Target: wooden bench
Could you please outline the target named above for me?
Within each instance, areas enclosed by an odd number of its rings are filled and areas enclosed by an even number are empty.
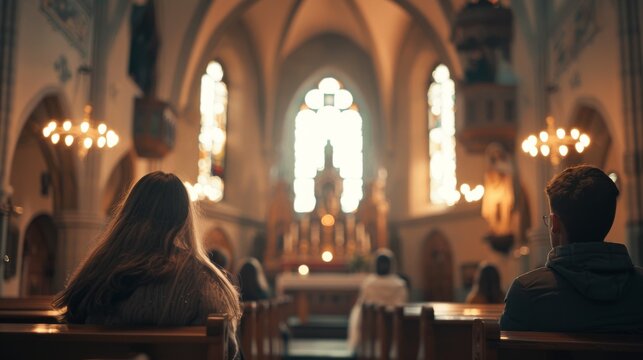
[[[52,308],[52,297],[48,296],[38,296],[40,297],[16,298],[0,298],[0,323],[44,323],[53,324],[58,323],[60,313]]]
[[[282,335],[282,330],[286,325],[286,317],[289,310],[288,307],[292,304],[292,300],[288,297],[280,297],[272,300],[245,302],[243,305],[243,316],[241,320],[240,331],[239,336],[245,359],[248,360],[277,360],[283,358],[286,352],[286,345],[283,340]]]
[[[205,326],[170,328],[117,328],[83,325],[43,324],[0,324],[0,347],[3,359],[130,359],[144,353],[150,360],[181,359],[227,359],[228,346],[225,321],[222,316],[210,315]]]
[[[359,360],[369,360],[374,358],[374,354],[375,338],[376,334],[375,330],[376,318],[376,314],[375,305],[367,303],[361,305],[359,342],[357,346],[357,355]]]
[[[375,307],[375,340],[373,346],[374,350],[373,355],[373,359],[380,360],[388,360],[391,347],[391,340],[393,321],[393,308],[385,306],[379,305]]]
[[[243,315],[240,324],[239,333],[240,331],[239,340],[245,359],[248,360],[257,359],[258,355],[256,336],[257,328],[257,322],[256,318],[257,306],[257,302],[245,302],[242,304],[243,310]]]
[[[496,321],[478,319],[474,321],[473,334],[473,348],[472,359],[477,360],[517,359],[525,360],[539,359],[607,359],[611,360],[632,359],[643,359],[643,336],[638,335],[602,334],[580,334],[545,332],[501,331]]]
[[[503,304],[483,305],[477,305],[456,303],[431,302],[425,303],[406,304],[389,311],[392,321],[388,323],[387,314],[375,315],[386,328],[380,329],[370,323],[368,309],[363,310],[364,314],[362,330],[362,340],[359,347],[362,359],[390,359],[394,360],[417,359],[466,359],[470,357],[472,347],[471,338],[474,319],[481,318],[498,319],[504,308]],[[377,336],[367,327],[376,327],[380,338],[375,340]]]

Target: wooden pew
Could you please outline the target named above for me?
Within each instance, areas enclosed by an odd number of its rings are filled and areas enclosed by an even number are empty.
[[[375,328],[375,305],[366,303],[361,305],[361,311],[359,343],[358,342],[357,353],[358,359],[363,360],[370,360],[374,358]]]
[[[377,305],[375,308],[375,337],[373,358],[377,360],[388,360],[391,346],[391,340],[393,320],[393,308],[381,305]]]
[[[283,358],[286,352],[286,345],[282,337],[282,330],[286,329],[286,322],[290,306],[292,302],[291,298],[286,296],[268,300],[255,302],[255,301],[242,303],[244,312],[242,317],[239,336],[245,359],[247,360],[260,359],[266,359],[277,360]]]
[[[263,301],[258,301],[256,311],[256,331],[255,340],[257,344],[257,348],[256,359],[261,360],[268,360],[270,357],[268,318],[269,314],[270,305],[269,301],[265,300]]]
[[[479,319],[474,321],[473,334],[473,348],[472,359],[477,360],[518,359],[524,360],[540,359],[610,359],[643,359],[643,336],[639,335],[604,334],[580,334],[545,332],[501,331],[497,322]]]
[[[241,348],[244,355],[244,359],[248,360],[252,360],[258,357],[257,343],[256,339],[257,325],[256,315],[257,309],[257,302],[245,302],[242,304],[243,310],[243,315],[240,323],[239,332],[240,332],[239,339]]]
[[[147,358],[156,360],[177,359],[227,359],[228,346],[225,321],[222,316],[210,315],[205,326],[170,328],[115,328],[84,325],[42,324],[0,324],[0,347],[3,359],[113,359],[130,359],[140,354],[145,354]]]
[[[491,319],[495,321],[499,318],[504,308],[504,304],[481,305],[433,302],[425,304],[419,308],[419,332],[412,328],[406,329],[404,333],[412,335],[414,331],[419,334],[417,353],[417,360],[460,359],[470,359],[472,351],[472,344],[473,322],[477,318]],[[393,339],[403,339],[403,343],[391,345],[392,349],[403,349],[416,341],[412,338],[408,339],[399,334]],[[408,313],[409,317],[418,315],[417,304],[414,304],[415,310],[409,309]],[[402,359],[401,354],[395,354],[392,358]],[[414,327],[417,322],[406,322]]]
[[[417,359],[417,355],[419,344],[419,330],[421,306],[396,306],[393,313],[393,320],[391,342],[389,359],[394,360]]]
[[[58,323],[60,313],[52,308],[52,302],[53,298],[50,296],[37,296],[39,297],[17,298],[0,298],[0,323],[46,323],[53,324]]]

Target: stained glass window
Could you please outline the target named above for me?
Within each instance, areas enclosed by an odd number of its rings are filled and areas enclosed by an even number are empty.
[[[430,203],[435,204],[444,204],[450,206],[459,201],[461,195],[457,189],[456,166],[455,117],[454,111],[455,97],[455,83],[450,77],[449,69],[445,65],[439,64],[432,73],[433,81],[428,90],[428,121],[430,168]]]
[[[305,96],[304,103],[295,118],[295,142],[294,146],[295,156],[294,173],[295,177],[293,189],[295,193],[294,208],[296,212],[310,212],[314,210],[316,202],[314,191],[314,179],[318,171],[324,168],[325,153],[324,148],[329,140],[333,150],[333,166],[339,169],[339,173],[343,180],[343,191],[340,199],[342,211],[347,212],[355,211],[362,197],[363,152],[362,119],[351,93],[342,87],[341,83],[332,77],[327,77],[320,81],[317,88],[310,90]]]
[[[227,85],[223,81],[224,72],[221,64],[215,61],[211,61],[206,68],[206,72],[201,78],[201,92],[200,101],[201,125],[198,140],[199,148],[198,171],[197,183],[193,185],[186,183],[192,200],[201,199],[207,199],[218,202],[222,200],[224,192],[226,130],[228,95]]]

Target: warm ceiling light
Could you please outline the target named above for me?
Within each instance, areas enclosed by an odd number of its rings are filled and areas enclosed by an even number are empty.
[[[590,143],[590,138],[587,134],[581,133],[578,129],[574,128],[568,133],[562,128],[556,129],[553,117],[548,116],[546,120],[547,124],[547,129],[539,132],[538,136],[531,134],[522,142],[522,151],[534,157],[538,156],[539,152],[543,157],[549,157],[552,165],[557,166],[560,162],[560,158],[568,155],[570,147],[573,147],[578,153],[582,153]]]
[[[57,120],[53,119],[42,129],[43,136],[50,139],[52,144],[56,144],[63,138],[66,146],[71,147],[75,141],[80,145],[79,150],[84,155],[95,143],[99,149],[106,146],[111,148],[117,145],[119,141],[119,136],[112,130],[108,129],[104,122],[95,127],[92,126],[91,112],[93,107],[86,105],[84,109],[84,115],[83,119],[80,123],[76,123],[66,118],[59,127]]]

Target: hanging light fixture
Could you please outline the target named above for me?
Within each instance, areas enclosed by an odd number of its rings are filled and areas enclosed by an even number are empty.
[[[537,136],[534,134],[529,135],[522,143],[522,150],[533,157],[537,157],[539,154],[545,157],[549,157],[552,165],[555,166],[559,165],[561,158],[565,158],[572,149],[578,153],[582,153],[590,144],[590,138],[587,134],[580,132],[577,128],[573,128],[568,132],[563,128],[556,128],[554,119],[551,115],[546,118],[547,126],[546,130],[541,131]]]
[[[77,144],[80,156],[85,156],[88,150],[95,146],[100,149],[106,147],[111,148],[117,145],[119,141],[119,137],[114,130],[110,129],[103,123],[91,118],[92,109],[92,105],[86,104],[84,107],[84,114],[81,120],[63,119],[65,120],[52,119],[43,127],[42,133],[45,138],[49,138],[51,142],[55,145],[61,142],[70,148],[73,144]],[[78,69],[78,78],[79,85],[76,89],[88,89],[88,76],[91,72],[91,67],[82,64]],[[75,93],[74,99],[79,94]]]
[[[43,128],[42,132],[45,138],[49,138],[53,144],[57,144],[62,141],[67,147],[71,147],[75,143],[79,144],[81,152],[85,152],[94,146],[102,149],[105,147],[111,148],[117,145],[119,141],[119,137],[114,131],[110,129],[103,123],[95,124],[95,120],[91,118],[92,107],[89,105],[84,106],[84,117],[79,121],[74,121],[67,119],[61,121],[53,119]]]

